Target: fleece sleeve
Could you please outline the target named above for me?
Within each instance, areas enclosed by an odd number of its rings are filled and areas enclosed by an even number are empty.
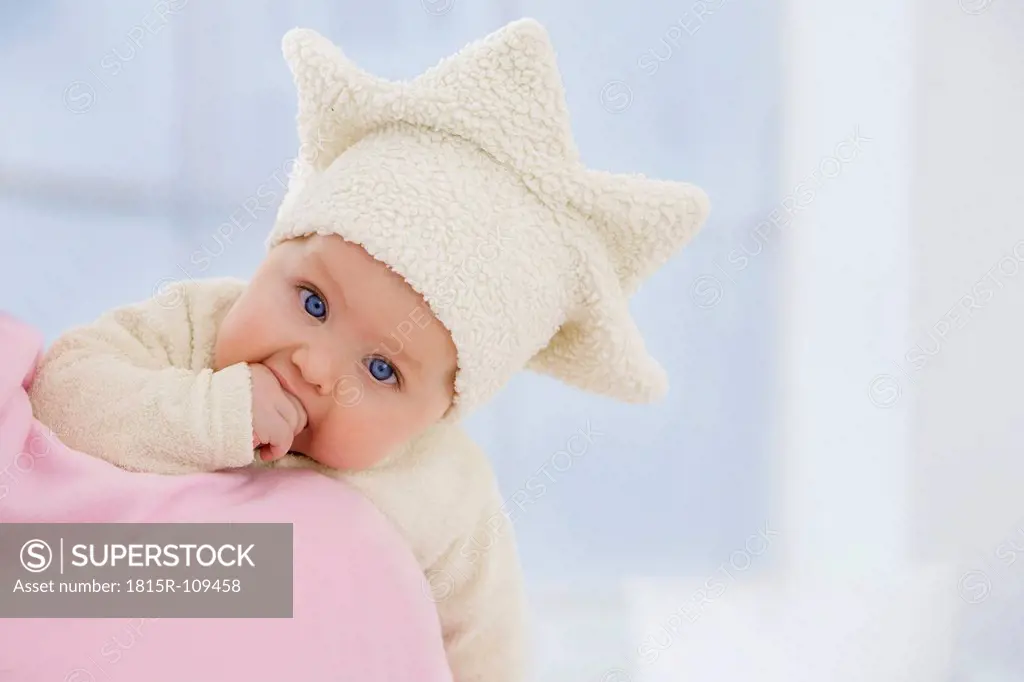
[[[29,391],[35,417],[51,429],[65,444],[128,470],[172,474],[207,471],[244,466],[252,462],[251,378],[247,364],[238,364],[216,372],[203,366],[212,350],[218,323],[211,301],[223,296],[223,285],[216,281],[177,283],[154,298],[107,312],[93,323],[73,329],[58,338],[44,356]]]
[[[502,511],[499,493],[495,489],[491,502],[480,516],[468,537],[460,538],[438,564],[426,571],[427,583],[437,607],[443,630],[447,655],[455,682],[523,682],[527,676],[525,601],[521,568],[511,522]]]

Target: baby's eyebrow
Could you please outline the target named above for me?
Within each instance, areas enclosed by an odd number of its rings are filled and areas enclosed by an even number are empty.
[[[314,252],[312,260],[313,265],[319,273],[331,283],[333,289],[332,298],[334,298],[333,294],[337,294],[337,296],[340,300],[341,307],[348,309],[348,302],[344,296],[343,289],[340,284],[326,264],[323,260],[321,254]]]
[[[390,350],[389,353],[401,358],[410,365],[411,365],[418,371],[422,370],[422,365],[417,359],[410,354],[406,352],[404,344],[401,344],[399,350],[393,353]],[[386,342],[382,342],[381,347],[386,349],[387,345]]]

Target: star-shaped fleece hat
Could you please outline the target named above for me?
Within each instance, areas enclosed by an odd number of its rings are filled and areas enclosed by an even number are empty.
[[[640,284],[691,239],[707,217],[710,202],[702,190],[690,184],[594,170],[582,165],[574,141],[555,53],[545,29],[533,19],[520,19],[469,45],[412,80],[401,83],[378,78],[360,69],[329,41],[310,29],[293,29],[283,37],[283,51],[297,85],[299,143],[317,153],[299,155],[267,245],[269,249],[284,240],[314,234],[334,234],[359,245],[406,280],[451,334],[458,356],[454,401],[444,420],[458,420],[487,400],[521,368],[543,373],[581,389],[628,402],[652,402],[668,390],[664,370],[649,354],[629,311],[628,300]]]

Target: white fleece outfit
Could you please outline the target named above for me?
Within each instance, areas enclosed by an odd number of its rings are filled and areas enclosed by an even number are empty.
[[[434,587],[456,681],[523,680],[522,591],[514,542],[487,461],[456,424],[523,369],[546,373],[578,388],[630,402],[651,402],[668,390],[664,370],[648,353],[629,311],[629,296],[697,233],[710,211],[707,195],[694,185],[586,169],[574,143],[555,53],[541,24],[522,18],[477,41],[408,82],[387,81],[362,71],[328,40],[311,30],[293,29],[283,38],[283,51],[297,87],[299,152],[267,246],[312,234],[335,235],[359,245],[406,280],[448,330],[458,353],[454,403],[439,423],[374,470],[347,476],[405,531]],[[156,300],[118,311],[59,340],[48,355],[33,391],[37,414],[72,447],[115,459],[124,467],[171,473],[251,464],[251,392],[245,367],[208,370],[215,329],[240,286],[223,281],[183,285],[172,291],[183,303],[163,308]]]
[[[252,445],[252,394],[249,368],[241,363],[216,372],[211,369],[215,339],[223,318],[246,284],[229,278],[175,284],[155,298],[109,311],[92,324],[76,328],[61,336],[45,354],[30,392],[34,415],[68,446],[99,457],[127,470],[179,474],[243,467],[308,467],[345,480],[369,498],[404,535],[425,573],[424,598],[435,601],[455,682],[520,681],[525,663],[522,580],[511,524],[501,510],[502,502],[487,457],[458,425],[440,422],[373,469],[349,474],[331,470],[309,459],[291,455],[270,465],[254,457]]]

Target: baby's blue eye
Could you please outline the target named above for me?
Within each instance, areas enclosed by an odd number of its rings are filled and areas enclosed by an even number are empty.
[[[379,381],[386,383],[392,383],[388,381],[393,378],[397,379],[394,367],[384,359],[378,357],[370,358],[367,366],[372,376]]]
[[[303,287],[300,291],[300,299],[303,303],[305,312],[317,319],[321,320],[326,316],[327,308],[325,301],[316,293],[311,290]]]

